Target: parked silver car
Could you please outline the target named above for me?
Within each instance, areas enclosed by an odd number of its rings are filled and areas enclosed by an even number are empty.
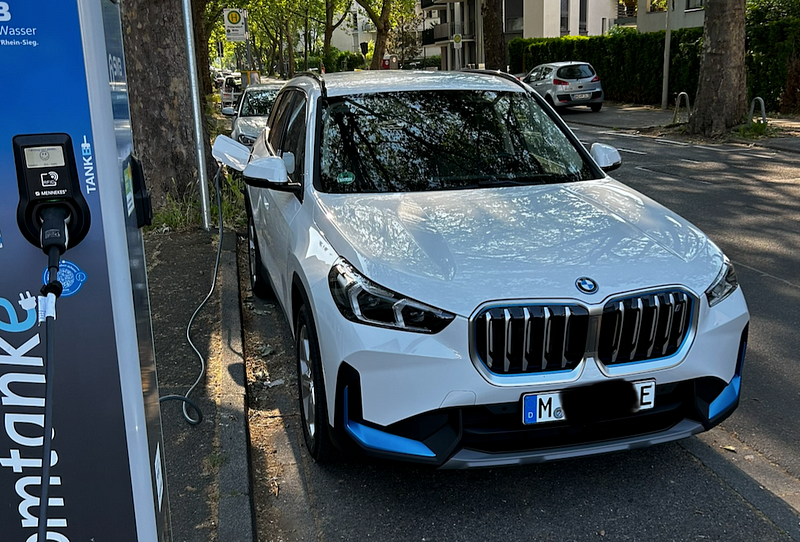
[[[584,62],[572,61],[568,62],[559,62],[540,65],[533,68],[522,80],[536,90],[551,105],[555,108],[584,105],[588,106],[595,112],[601,111],[604,95],[599,76],[591,65]]]
[[[267,121],[279,90],[284,86],[285,81],[271,81],[263,83],[247,86],[236,108],[226,107],[222,110],[223,115],[233,117],[231,138],[251,148],[260,133],[266,127]]]

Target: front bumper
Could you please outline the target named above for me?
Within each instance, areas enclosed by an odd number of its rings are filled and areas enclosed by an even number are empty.
[[[634,449],[682,439],[711,428],[727,418],[738,406],[739,388],[746,336],[745,329],[735,377],[727,384],[712,377],[656,386],[655,408],[631,415],[606,417],[587,423],[558,422],[529,426],[521,424],[521,402],[443,409],[426,413],[383,427],[364,421],[361,405],[361,383],[357,371],[345,363],[341,366],[336,401],[337,418],[342,421],[335,440],[343,448],[357,448],[367,455],[426,464],[448,469],[521,465]]]
[[[334,440],[340,447],[359,449],[368,455],[416,462],[444,468],[522,464],[633,448],[680,439],[714,426],[731,414],[737,405],[749,314],[740,290],[712,309],[701,303],[693,337],[666,365],[662,362],[629,363],[609,371],[593,358],[585,359],[574,371],[489,379],[477,369],[468,348],[469,320],[459,317],[438,335],[424,335],[371,327],[344,320],[332,304],[318,303],[315,309],[317,321],[326,323],[318,328],[325,375],[329,420]],[[551,422],[532,426],[522,425],[521,398],[524,394],[551,392],[613,380],[656,380],[656,408],[627,416],[613,416],[590,423]]]

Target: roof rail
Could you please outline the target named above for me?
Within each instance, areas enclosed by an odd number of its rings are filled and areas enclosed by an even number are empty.
[[[475,73],[492,75],[501,77],[512,81],[522,88],[528,93],[528,87],[521,81],[512,75],[506,72],[491,70],[469,69],[465,69],[461,72]]]
[[[327,99],[327,91],[324,79],[318,72],[307,71],[296,74],[295,77],[300,76],[307,76],[312,78],[316,80],[320,85],[323,99]]]

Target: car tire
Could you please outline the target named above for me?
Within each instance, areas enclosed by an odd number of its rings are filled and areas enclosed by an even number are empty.
[[[602,108],[602,101],[601,103],[591,104],[590,107],[593,112],[599,112]]]
[[[297,366],[298,394],[304,439],[308,451],[315,462],[323,464],[331,462],[334,458],[334,448],[329,433],[328,414],[325,388],[316,330],[308,306],[304,305],[299,310],[295,329]]]
[[[253,220],[252,214],[248,212],[247,230],[248,234],[247,242],[248,246],[248,254],[250,282],[251,288],[253,295],[259,298],[266,299],[272,297],[272,289],[266,277],[266,271],[262,262]]]

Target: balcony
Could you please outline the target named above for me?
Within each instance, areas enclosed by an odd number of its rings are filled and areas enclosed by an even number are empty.
[[[435,9],[441,6],[441,3],[437,2],[437,0],[420,0],[420,4],[423,11],[431,9]]]
[[[434,35],[434,29],[427,29],[422,31],[422,46],[434,45],[436,41]]]
[[[455,34],[461,34],[463,39],[468,40],[474,39],[475,31],[475,21],[471,21],[466,23],[457,22],[445,23],[433,26],[433,33],[434,43],[448,41],[452,41],[452,36]]]

